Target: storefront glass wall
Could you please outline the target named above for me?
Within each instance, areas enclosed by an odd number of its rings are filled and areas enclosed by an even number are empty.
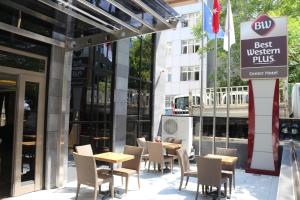
[[[127,117],[127,125],[126,144],[131,145],[136,145],[136,138],[140,137],[144,137],[148,140],[152,139],[151,138],[152,114],[152,98],[151,100],[152,92],[153,63],[153,57],[154,45],[155,34],[150,34],[137,37],[131,38],[130,58],[130,65],[128,83],[128,94]]]
[[[108,151],[112,149],[112,124],[113,83],[113,56],[114,58],[113,51],[114,45],[109,43],[90,48],[87,48],[80,51],[74,52],[72,71],[71,108],[70,111],[70,124],[69,147],[78,144],[92,144],[94,152],[96,153]]]

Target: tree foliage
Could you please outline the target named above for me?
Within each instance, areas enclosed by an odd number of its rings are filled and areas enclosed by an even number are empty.
[[[232,8],[235,32],[236,42],[231,48],[231,85],[243,85],[247,82],[240,80],[240,23],[246,21],[253,20],[258,16],[262,14],[267,14],[272,17],[281,16],[288,16],[288,56],[289,78],[289,82],[300,82],[300,13],[299,15],[300,7],[300,0],[296,0],[292,2],[289,0],[245,0],[247,1],[238,0],[234,1],[232,0],[231,3]],[[218,39],[218,86],[225,86],[227,82],[227,53],[223,49],[223,39]],[[221,0],[222,10],[220,18],[221,25],[224,31],[227,0]],[[194,36],[200,39],[202,35],[201,20],[199,22],[193,29]],[[214,40],[209,40],[206,47],[199,50],[199,53],[204,52],[212,51],[214,46]],[[210,80],[213,75],[209,75]]]

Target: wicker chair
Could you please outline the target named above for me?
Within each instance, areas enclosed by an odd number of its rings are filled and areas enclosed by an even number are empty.
[[[91,155],[93,155],[93,151],[91,145],[89,144],[85,145],[77,146],[75,148],[77,153],[81,155],[93,156]]]
[[[147,163],[147,162],[149,159],[149,155],[147,146],[147,142],[145,138],[146,137],[140,137],[142,138],[137,138],[137,142],[138,146],[143,148],[142,159],[145,163],[145,168]]]
[[[114,177],[110,174],[98,172],[96,168],[95,159],[93,156],[81,155],[77,153],[73,152],[73,155],[76,166],[77,178],[77,183],[76,200],[78,199],[78,195],[80,190],[81,183],[82,184],[89,186],[94,187],[94,200],[96,200],[97,199],[98,189],[101,190],[100,186],[104,183],[109,183],[109,187],[111,192],[112,199],[114,197],[113,178]]]
[[[77,146],[76,145],[75,149],[78,154],[83,155],[89,156],[93,156],[93,152],[92,148],[90,144],[85,145]],[[101,168],[97,168],[97,171],[100,173],[107,173],[107,174],[111,173],[110,170],[110,169]]]
[[[148,172],[150,169],[150,165],[152,161],[154,164],[154,171],[155,169],[155,165],[156,163],[161,165],[161,175],[163,175],[163,167],[165,163],[170,163],[171,167],[171,174],[173,171],[173,156],[163,155],[163,148],[162,143],[156,142],[147,142],[148,149],[149,153],[149,157]]]
[[[177,159],[177,154],[176,150],[178,149],[166,149],[166,154],[172,156],[173,156],[173,160]],[[172,138],[165,141],[168,142],[178,144],[182,144],[182,139],[178,139]]]
[[[222,174],[226,175],[229,179],[229,192],[231,195],[232,185],[233,184],[234,189],[235,187],[235,170],[236,166],[234,165],[229,165],[223,164],[222,167]],[[216,150],[216,154],[219,155],[229,156],[233,156],[237,157],[237,149],[227,148],[223,148],[217,147]]]
[[[181,171],[181,178],[180,183],[179,190],[181,190],[184,177],[186,176],[186,182],[185,187],[186,187],[189,180],[189,177],[197,177],[197,171],[192,171],[190,168],[190,164],[189,162],[188,155],[185,149],[181,148],[181,149],[176,150],[178,159],[180,165]]]
[[[218,198],[220,195],[221,185],[224,184],[225,196],[227,196],[227,177],[223,177],[221,172],[222,170],[222,159],[208,158],[198,156],[196,156],[197,168],[198,179],[197,184],[197,191],[195,200],[196,199],[197,200],[199,192],[199,186],[201,183],[203,192],[203,186],[208,186],[217,187],[218,191]]]
[[[128,186],[129,176],[136,174],[137,174],[138,184],[139,190],[140,188],[140,164],[142,152],[143,152],[143,148],[139,147],[131,146],[127,146],[127,144],[124,148],[124,153],[127,154],[134,155],[135,157],[134,159],[127,161],[123,162],[121,168],[120,168],[113,170],[113,174],[118,176],[125,177],[126,179],[125,192],[126,194],[128,190]]]

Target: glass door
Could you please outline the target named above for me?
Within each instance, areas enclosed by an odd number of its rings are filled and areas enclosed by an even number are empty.
[[[16,94],[17,88],[16,84],[17,80],[17,76],[12,75],[5,73],[0,73],[0,199],[11,196],[12,177],[13,165],[13,144],[14,138],[15,110]]]
[[[15,196],[33,191],[40,190],[42,186],[43,160],[43,146],[44,118],[45,96],[45,89],[44,76],[19,74],[18,91],[17,113],[15,130],[15,140],[14,147],[15,151],[14,158],[14,175],[13,196]]]

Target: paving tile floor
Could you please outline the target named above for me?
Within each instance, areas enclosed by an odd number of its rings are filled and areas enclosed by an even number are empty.
[[[148,172],[142,163],[141,178],[141,188],[139,191],[136,177],[130,177],[129,182],[129,189],[128,193],[121,196],[122,200],[190,200],[195,199],[196,189],[197,187],[195,178],[191,178],[186,188],[182,188],[182,192],[178,190],[180,178],[180,168],[175,164],[173,174],[167,173],[162,176],[157,172],[152,171]],[[232,200],[275,200],[277,191],[278,177],[261,175],[249,174],[242,170],[237,168],[236,175],[236,187],[233,191],[231,197]],[[12,198],[7,198],[7,200],[71,200],[75,199],[76,187],[76,174],[73,162],[69,162],[69,169],[68,182],[65,187],[49,190],[43,190]],[[82,186],[80,191],[79,200],[92,199],[93,193],[93,188]],[[115,177],[115,189],[121,193],[124,192],[120,177]],[[200,194],[198,199],[213,199],[209,196],[203,196]],[[102,190],[108,190],[108,185],[104,184]],[[98,200],[103,199],[103,194],[98,195]],[[196,169],[195,165],[191,166]],[[104,198],[108,200],[112,198]]]

